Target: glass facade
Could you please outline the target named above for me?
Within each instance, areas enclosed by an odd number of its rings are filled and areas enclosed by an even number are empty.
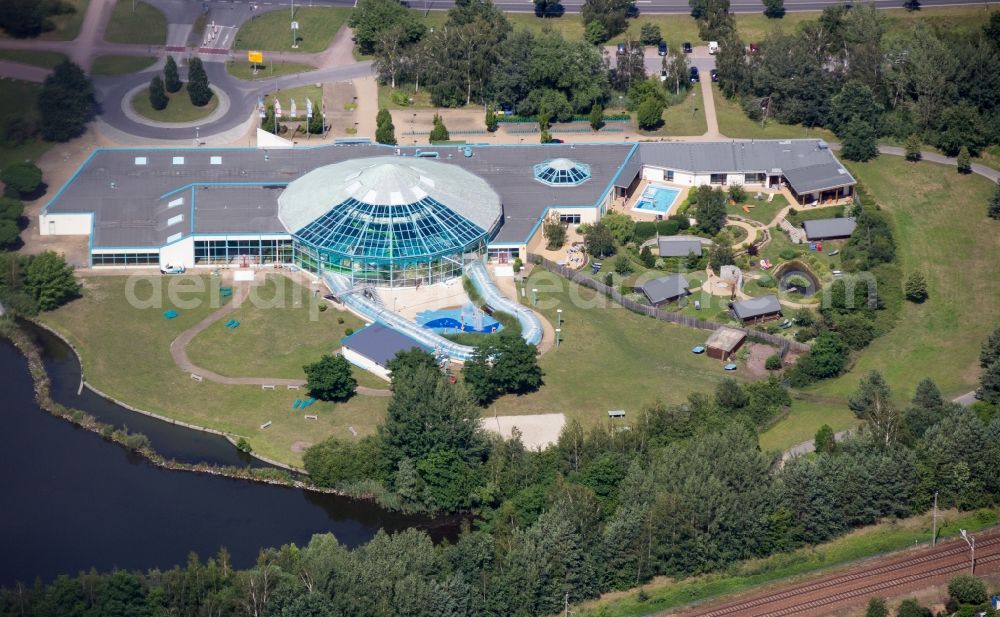
[[[159,265],[159,252],[135,252],[131,253],[121,252],[92,253],[92,266],[120,266]]]
[[[194,240],[194,256],[196,265],[240,263],[244,260],[251,264],[282,263],[291,262],[293,257],[292,240],[288,238],[269,238],[264,237],[251,239]]]
[[[581,214],[559,214],[559,222],[567,224],[581,224]]]
[[[302,268],[312,272],[328,271],[341,273],[350,278],[354,284],[382,286],[416,286],[435,283],[461,276],[465,262],[480,257],[491,234],[429,196],[414,203],[387,205],[370,204],[351,198],[336,206],[295,233],[294,260]]]

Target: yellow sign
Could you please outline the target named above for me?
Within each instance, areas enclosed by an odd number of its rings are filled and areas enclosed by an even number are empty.
[[[256,64],[263,64],[263,56],[262,52],[256,51],[248,51],[248,62]]]

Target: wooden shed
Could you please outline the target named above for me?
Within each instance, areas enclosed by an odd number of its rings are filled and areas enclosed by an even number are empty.
[[[715,330],[706,342],[706,352],[709,357],[725,361],[731,359],[737,350],[741,347],[747,336],[745,332],[738,329],[726,327],[721,327]]]

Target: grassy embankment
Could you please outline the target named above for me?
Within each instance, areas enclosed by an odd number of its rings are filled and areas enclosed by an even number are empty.
[[[911,548],[917,543],[928,544],[931,534],[931,515],[925,514],[902,520],[886,522],[860,529],[827,543],[761,559],[738,563],[725,572],[678,580],[665,577],[658,578],[642,588],[648,599],[641,600],[637,590],[610,593],[601,599],[584,604],[579,614],[606,617],[636,617],[697,602],[719,599],[726,595],[749,591],[757,587],[842,566],[855,561]],[[947,511],[939,514],[939,538],[947,538],[957,536],[960,528],[975,531],[996,525],[1000,520],[996,509],[969,513]]]
[[[292,49],[292,34],[289,28],[290,20],[290,12],[280,9],[264,13],[243,24],[237,33],[234,43],[234,49],[241,50],[312,53],[321,52],[327,48],[338,30],[344,25],[352,9],[348,8],[313,7],[295,7],[295,19],[299,24],[297,49]],[[264,59],[268,61],[266,53]]]
[[[134,12],[132,0],[118,0],[114,8],[109,22],[104,34],[105,41],[119,43],[149,45],[162,45],[166,43],[167,29],[167,20],[165,15],[158,9],[149,4],[139,1],[134,3]]]

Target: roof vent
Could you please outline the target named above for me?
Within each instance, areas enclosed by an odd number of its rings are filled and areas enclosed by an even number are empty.
[[[135,157],[134,162],[134,164],[138,166],[142,166],[147,164],[147,157]]]
[[[182,156],[175,156],[173,157],[172,158],[172,164],[175,165],[183,165],[186,159]]]

